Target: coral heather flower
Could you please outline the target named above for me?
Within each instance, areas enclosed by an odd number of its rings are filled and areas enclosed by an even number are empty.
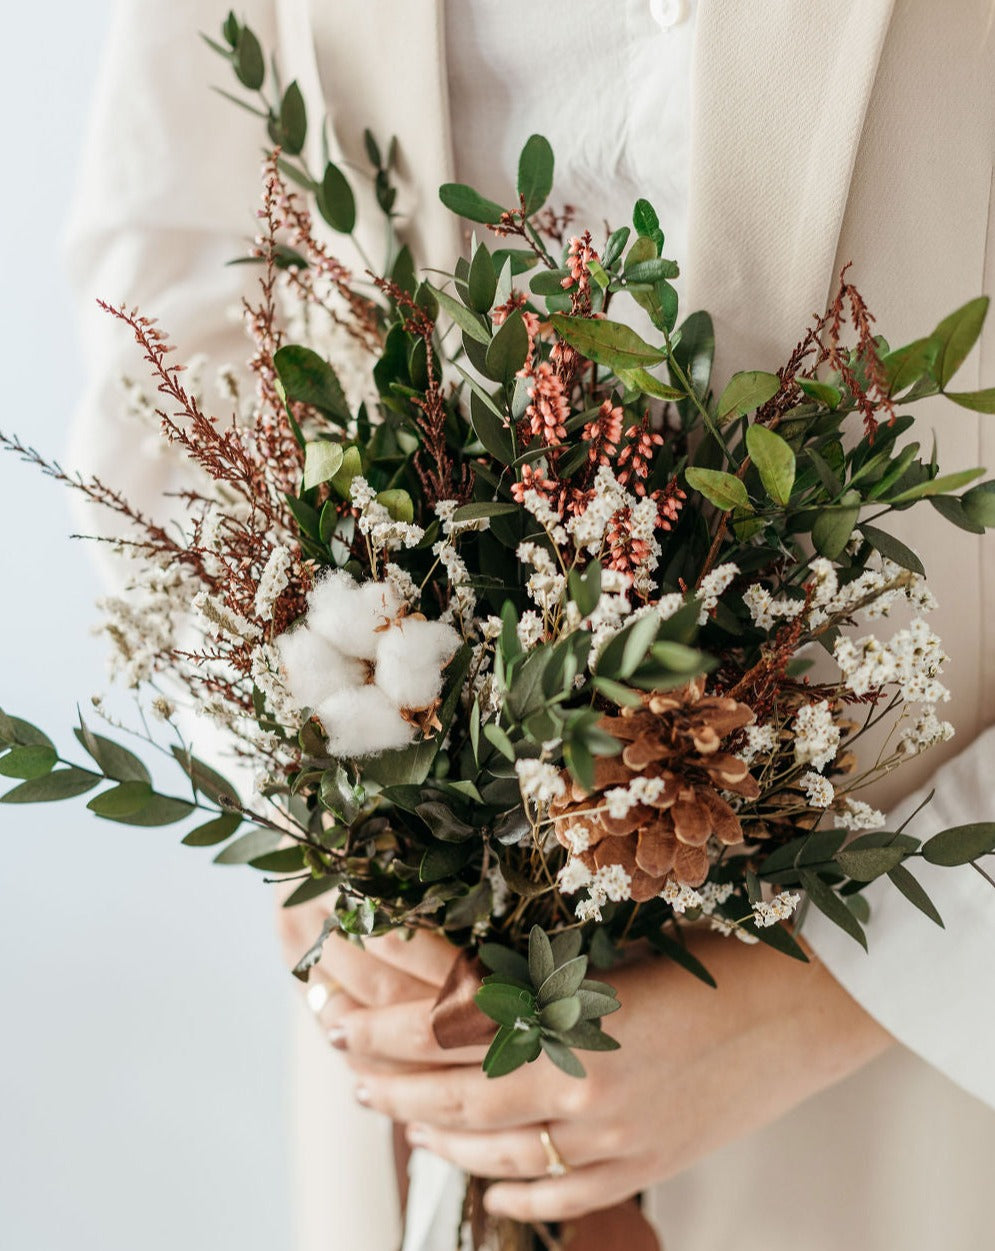
[[[643,902],[660,894],[670,876],[680,884],[696,887],[705,881],[710,864],[707,845],[711,837],[728,846],[742,842],[743,832],[738,816],[720,792],[731,792],[745,799],[756,799],[760,789],[745,763],[722,748],[725,740],[754,721],[752,709],[730,697],[706,695],[704,679],[697,679],[679,691],[645,696],[641,707],[623,709],[619,716],[602,718],[601,727],[626,744],[620,756],[595,760],[595,787],[590,793],[565,774],[566,795],[550,804],[556,836],[564,846],[577,847],[577,828],[584,829],[589,845],[575,856],[593,872],[617,863],[630,875],[631,898]],[[622,802],[621,789],[628,789],[634,802]]]
[[[531,490],[537,492],[541,495],[547,495],[556,490],[556,484],[549,479],[544,477],[541,469],[528,465],[523,465],[521,472],[521,481],[513,484],[510,489],[513,497],[519,504],[524,503],[526,493]]]
[[[563,380],[549,361],[543,361],[536,366],[532,374],[532,384],[529,388],[528,395],[532,402],[529,406],[526,415],[532,435],[550,446],[560,443],[566,436],[566,423],[570,415],[570,405]]]
[[[631,485],[631,489],[638,495],[644,495],[646,491],[644,481],[648,476],[655,453],[654,449],[664,444],[663,434],[649,430],[648,415],[640,425],[630,427],[627,433],[632,436],[631,440],[622,450],[618,457],[618,480],[623,485]]]
[[[620,406],[613,406],[610,400],[604,400],[597,415],[592,421],[585,424],[582,430],[582,439],[590,444],[588,456],[590,463],[609,466],[617,453],[622,436],[622,426],[624,411]]]

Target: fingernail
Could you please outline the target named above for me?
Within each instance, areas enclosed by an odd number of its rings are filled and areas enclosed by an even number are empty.
[[[333,1048],[340,1050],[346,1050],[348,1045],[347,1031],[345,1027],[341,1025],[336,1025],[330,1029],[327,1036],[330,1044]]]
[[[364,1106],[369,1106],[371,1102],[371,1093],[369,1089],[366,1085],[359,1085],[355,1091],[355,1097],[358,1103]]]
[[[418,1147],[425,1146],[428,1141],[428,1133],[426,1127],[419,1125],[411,1125],[407,1127],[406,1135],[408,1143],[413,1147]]]

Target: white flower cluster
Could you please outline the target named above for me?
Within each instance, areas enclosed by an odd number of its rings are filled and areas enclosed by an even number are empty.
[[[621,511],[628,514],[628,531],[631,537],[645,545],[646,551],[634,572],[634,587],[641,594],[648,593],[652,586],[652,573],[657,568],[662,549],[656,536],[658,506],[649,496],[640,497],[627,491],[618,481],[608,466],[601,465],[592,484],[592,494],[583,512],[570,518],[566,524],[566,529],[578,551],[586,551],[594,557],[602,553],[609,524]]]
[[[887,684],[897,684],[904,701],[933,705],[950,699],[950,693],[938,679],[948,658],[942,649],[941,640],[922,618],[915,618],[909,627],[896,632],[888,642],[883,643],[872,635],[855,640],[843,636],[837,642],[833,652],[848,688],[856,695],[863,695]]]
[[[696,889],[680,883],[670,877],[659,897],[670,904],[674,912],[682,914],[689,910],[699,909],[704,915],[711,916],[717,907],[725,903],[734,891],[734,885],[730,883],[716,883],[707,881]]]
[[[527,591],[538,608],[544,612],[550,612],[556,609],[562,599],[567,579],[558,570],[552,557],[547,549],[532,542],[524,542],[519,545],[517,552],[518,559],[524,564],[531,565],[534,571],[530,576],[526,584]]]
[[[315,585],[308,598],[308,614],[302,625],[276,640],[290,691],[300,707],[314,708],[326,730],[331,754],[348,758],[367,756],[408,745],[415,735],[415,726],[402,714],[431,708],[442,692],[442,671],[461,643],[453,627],[415,615],[404,616],[401,598],[389,583],[356,583],[347,573],[337,570]]]
[[[864,801],[846,798],[843,809],[837,812],[837,825],[852,831],[881,829],[886,823],[886,819],[883,813],[873,808]]]
[[[635,776],[625,787],[614,787],[604,792],[605,807],[610,818],[614,820],[623,820],[631,809],[641,804],[652,805],[660,798],[666,788],[666,784],[661,778],[653,777]]]
[[[256,615],[264,620],[271,618],[277,601],[288,585],[292,563],[292,554],[288,546],[276,545],[272,550],[261,573],[256,592],[255,603]]]
[[[443,537],[434,544],[432,550],[446,572],[450,587],[450,604],[444,618],[459,628],[466,637],[473,629],[477,598],[472,586],[470,574],[465,563],[459,553],[456,540],[464,532],[486,530],[489,526],[489,520],[485,518],[462,521],[454,521],[454,514],[458,506],[457,500],[443,500],[436,503],[435,512],[441,524]]]
[[[565,546],[568,540],[568,534],[562,523],[562,518],[543,495],[534,489],[525,490],[522,502],[524,507],[534,518],[557,546]]]
[[[954,728],[950,722],[938,719],[934,706],[926,706],[912,724],[906,727],[899,739],[899,750],[906,756],[914,756],[940,743],[947,741],[954,736]]]
[[[567,788],[558,767],[534,758],[516,760],[515,767],[521,793],[524,799],[538,806],[547,804],[563,796]]]
[[[587,888],[588,896],[575,905],[575,915],[580,922],[602,920],[602,908],[607,901],[620,902],[630,898],[631,876],[620,864],[602,866],[593,872],[579,859],[570,859],[558,875],[558,886],[564,894],[571,894],[581,889]]]
[[[740,573],[738,566],[731,562],[716,566],[702,580],[696,593],[700,601],[699,625],[705,625],[710,614],[715,609],[722,594]]]
[[[374,551],[386,552],[401,548],[418,546],[424,536],[424,529],[411,523],[398,521],[393,518],[386,506],[378,501],[375,491],[360,474],[353,478],[350,488],[350,494],[354,503],[360,510],[358,528],[368,539]]]
[[[262,638],[262,631],[256,624],[250,621],[234,610],[219,597],[203,589],[194,598],[191,605],[205,624],[234,639],[252,642]]]
[[[796,715],[792,725],[794,736],[794,751],[796,762],[801,765],[812,765],[815,770],[821,770],[835,758],[840,745],[841,731],[834,721],[828,701],[824,700],[814,704],[803,706]]]
[[[746,742],[743,748],[738,753],[740,759],[748,765],[752,765],[756,760],[762,757],[769,757],[777,748],[779,741],[778,732],[772,723],[761,725],[749,725],[745,728]]]
[[[753,920],[758,927],[765,928],[773,926],[779,922],[790,918],[801,901],[801,896],[793,892],[783,892],[776,895],[769,901],[760,901],[755,904],[753,910]]]
[[[755,626],[760,629],[772,630],[779,620],[793,620],[805,610],[805,600],[794,600],[783,597],[774,598],[768,589],[757,583],[751,585],[743,595],[744,602],[750,613]]]
[[[833,803],[835,796],[835,789],[832,783],[818,772],[810,771],[800,777],[800,783],[805,791],[810,806],[816,808],[829,808]]]
[[[94,632],[108,635],[112,645],[108,656],[111,680],[121,677],[129,687],[135,688],[151,678],[155,670],[157,659],[175,647],[181,618],[189,606],[189,597],[197,583],[190,579],[185,568],[175,565],[164,569],[142,560],[126,586],[127,595],[101,598],[96,605],[106,618]]]

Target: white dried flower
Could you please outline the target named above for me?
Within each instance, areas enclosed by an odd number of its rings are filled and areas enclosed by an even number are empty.
[[[915,721],[903,731],[899,739],[899,750],[906,756],[914,756],[940,743],[947,741],[954,736],[954,728],[950,722],[941,720],[937,717],[935,707],[926,706]]]
[[[867,830],[873,830],[883,828],[886,823],[885,815],[872,807],[864,801],[847,798],[845,802],[845,807],[837,813],[837,825],[852,831]]]
[[[560,870],[557,876],[557,882],[562,894],[572,894],[587,887],[592,879],[592,872],[583,861],[572,856]]]
[[[800,783],[805,791],[810,806],[817,808],[829,808],[833,802],[835,797],[835,789],[830,781],[817,772],[810,771],[801,776]]]
[[[551,764],[535,759],[521,759],[515,762],[515,771],[518,777],[520,790],[524,799],[538,805],[545,805],[563,796],[566,791],[566,786],[558,768]]]
[[[783,920],[789,919],[802,900],[798,893],[790,892],[783,892],[776,895],[769,901],[760,901],[755,904],[753,910],[753,917],[755,924],[759,927],[764,928],[772,926]]]
[[[288,585],[292,563],[292,552],[285,546],[277,545],[272,550],[261,573],[255,597],[255,610],[257,617],[266,620],[271,618],[278,599]]]
[[[592,886],[592,893],[598,893],[603,892],[605,898],[614,902],[620,902],[630,898],[631,886],[631,876],[622,865],[616,863],[599,867],[593,877]]]
[[[745,728],[746,743],[739,753],[739,757],[749,766],[760,757],[767,758],[776,750],[779,742],[778,734],[775,726],[769,723],[764,725],[750,725]]]
[[[701,908],[704,903],[703,895],[699,891],[677,881],[673,878],[668,878],[660,897],[669,904],[675,913],[683,914],[689,909]]]
[[[795,736],[794,751],[796,762],[801,765],[812,765],[814,769],[821,770],[836,757],[841,738],[841,731],[834,721],[828,701],[824,701],[802,707],[791,724]]]
[[[738,566],[730,562],[715,567],[702,581],[697,591],[697,596],[700,601],[699,626],[706,623],[711,612],[715,609],[722,594],[740,573]]]

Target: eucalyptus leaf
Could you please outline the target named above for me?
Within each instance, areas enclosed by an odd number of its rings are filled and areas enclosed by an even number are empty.
[[[278,849],[285,836],[281,831],[268,829],[263,827],[255,827],[228,844],[214,859],[214,863],[224,865],[247,864],[254,859]]]
[[[745,485],[740,478],[723,471],[698,467],[689,467],[685,472],[686,481],[691,488],[697,491],[713,504],[724,512],[740,509],[749,512],[753,511]]]
[[[342,466],[344,457],[342,445],[326,440],[308,443],[305,449],[305,460],[303,474],[303,489],[308,490],[334,478]]]
[[[56,769],[43,776],[24,781],[0,797],[0,803],[26,803],[51,802],[76,797],[94,788],[103,780],[100,775],[74,767]]]
[[[724,421],[735,415],[745,416],[757,409],[776,395],[781,385],[777,375],[761,371],[743,371],[733,375],[718,401],[717,412],[720,421]]]
[[[348,235],[353,232],[356,221],[356,202],[351,186],[342,171],[333,162],[328,162],[323,173],[321,185],[317,193],[317,204],[322,217],[337,232]]]
[[[449,183],[441,186],[439,190],[440,200],[450,211],[466,219],[486,224],[498,224],[504,211],[501,206],[482,196],[465,184]]]
[[[919,557],[904,543],[876,527],[863,522],[859,527],[860,532],[869,543],[883,556],[904,568],[924,577],[925,569]]]
[[[922,846],[922,857],[930,863],[943,866],[955,866],[967,864],[995,850],[995,822],[983,822],[952,827],[933,836]]]
[[[560,337],[588,359],[608,368],[627,370],[651,367],[663,362],[667,356],[666,351],[650,346],[634,331],[624,324],[603,319],[596,319],[555,313],[550,320]]]
[[[519,159],[517,188],[520,196],[524,198],[525,212],[530,216],[539,210],[546,201],[552,189],[554,169],[554,155],[548,140],[542,135],[534,134],[527,140]]]
[[[801,884],[811,902],[829,919],[848,934],[866,950],[867,946],[866,936],[860,924],[837,893],[812,871],[803,869],[799,874]]]
[[[777,433],[760,424],[752,424],[747,428],[746,439],[747,451],[760,476],[769,497],[779,505],[786,506],[789,502],[796,475],[796,457],[789,444]]]
[[[0,775],[27,780],[42,777],[51,772],[58,760],[57,754],[51,747],[42,745],[15,746],[0,758]]]
[[[971,300],[941,321],[930,337],[940,345],[933,370],[936,379],[942,389],[958,370],[979,337],[989,307],[989,297],[983,296]]]
[[[288,345],[279,349],[274,356],[274,366],[289,401],[304,403],[319,410],[340,424],[348,422],[351,416],[344,392],[332,366],[313,350],[300,345]]]

